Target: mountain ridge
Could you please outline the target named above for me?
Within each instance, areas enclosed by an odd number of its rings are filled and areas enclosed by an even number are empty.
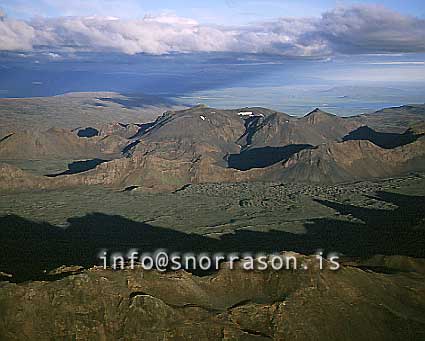
[[[409,127],[402,134],[378,132],[363,124],[372,118],[375,125],[380,119],[384,132],[394,115],[390,109],[378,112],[373,116],[340,117],[323,111],[317,108],[301,118],[259,107],[223,110],[201,106],[177,111],[167,111],[153,122],[145,125],[112,123],[103,126],[93,136],[85,137],[78,136],[78,131],[51,129],[43,133],[15,133],[0,141],[0,159],[10,158],[15,150],[15,158],[43,158],[86,159],[107,157],[107,161],[92,169],[76,174],[63,175],[47,180],[41,176],[38,186],[49,188],[94,184],[118,187],[138,186],[153,191],[175,190],[187,184],[209,182],[277,181],[324,182],[344,182],[399,175],[414,171],[424,171],[425,153],[423,133],[425,110],[421,111],[416,107],[396,108],[397,112],[412,110],[406,114],[406,118],[397,117],[401,127]],[[1,181],[0,188],[18,188],[19,186]],[[29,184],[37,182],[37,178],[31,177]],[[246,163],[241,168],[233,162]],[[254,157],[254,163],[244,161]],[[276,156],[277,151],[282,152],[281,156]],[[26,177],[20,172],[19,177]]]

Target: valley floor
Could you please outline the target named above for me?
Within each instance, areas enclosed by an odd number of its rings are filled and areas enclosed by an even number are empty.
[[[369,257],[377,254],[425,257],[424,237],[425,175],[419,173],[403,177],[374,181],[335,185],[309,185],[285,183],[230,183],[189,185],[173,193],[147,193],[137,190],[119,191],[96,186],[75,188],[66,190],[45,190],[15,193],[1,192],[0,209],[3,253],[0,271],[17,275],[16,280],[38,278],[46,271],[62,265],[96,265],[98,249],[109,248],[124,252],[131,248],[144,248],[148,251],[160,248],[179,251],[199,251],[254,252],[279,252],[284,250],[312,254],[318,249],[324,249],[328,252],[337,252],[349,257]],[[34,263],[30,268],[24,266],[28,260],[22,258],[23,254]]]

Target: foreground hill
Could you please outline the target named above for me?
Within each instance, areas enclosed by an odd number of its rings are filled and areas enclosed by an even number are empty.
[[[369,261],[368,266],[354,263],[337,271],[318,270],[314,258],[296,255],[309,269],[305,270],[258,271],[230,270],[224,266],[215,276],[197,277],[183,271],[165,273],[147,272],[137,268],[132,271],[111,271],[96,267],[84,272],[77,273],[57,281],[18,284],[0,283],[0,308],[3,313],[0,323],[0,337],[10,340],[21,340],[24,332],[27,339],[68,339],[101,340],[132,339],[155,340],[171,339],[176,340],[200,339],[209,340],[284,340],[288,339],[307,340],[399,340],[403,339],[420,340],[424,334],[425,285],[423,270],[423,261],[404,257],[381,257]],[[399,266],[388,273],[379,273],[367,270],[379,265],[382,270],[391,265]],[[409,264],[408,269],[402,265]]]

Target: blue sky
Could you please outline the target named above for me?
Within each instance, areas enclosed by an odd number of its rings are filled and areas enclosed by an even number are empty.
[[[0,0],[0,7],[11,17],[22,19],[27,19],[37,16],[53,17],[64,16],[114,16],[122,18],[133,18],[142,17],[147,14],[173,13],[179,16],[193,18],[202,23],[235,24],[242,24],[260,20],[268,20],[278,17],[294,17],[319,16],[324,12],[337,6],[359,4],[379,4],[400,13],[425,18],[425,3],[421,0],[409,0],[405,1],[397,0],[349,0],[258,0],[187,0],[183,1],[179,0],[154,1],[148,0],[34,0]]]

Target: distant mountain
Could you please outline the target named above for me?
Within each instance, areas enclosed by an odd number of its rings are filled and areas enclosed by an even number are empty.
[[[62,95],[47,97],[19,98],[0,98],[0,139],[9,134],[24,129],[46,130],[52,127],[71,129],[82,127],[92,127],[99,129],[104,125],[112,122],[131,123],[145,123],[153,120],[165,111],[183,109],[184,107],[173,102],[166,98],[144,95],[124,95],[112,92],[85,92],[81,93],[69,93]]]
[[[386,108],[373,113],[360,115],[354,117],[352,118],[371,128],[377,131],[402,133],[410,127],[418,123],[425,121],[425,104],[416,104],[414,105],[406,105],[398,107]]]
[[[325,90],[321,90],[320,92],[327,95],[331,95],[340,97],[357,98],[362,99],[369,98],[374,96],[383,94],[387,97],[392,96],[400,96],[400,93],[404,95],[410,91],[400,88],[390,87],[368,86],[336,86]]]

